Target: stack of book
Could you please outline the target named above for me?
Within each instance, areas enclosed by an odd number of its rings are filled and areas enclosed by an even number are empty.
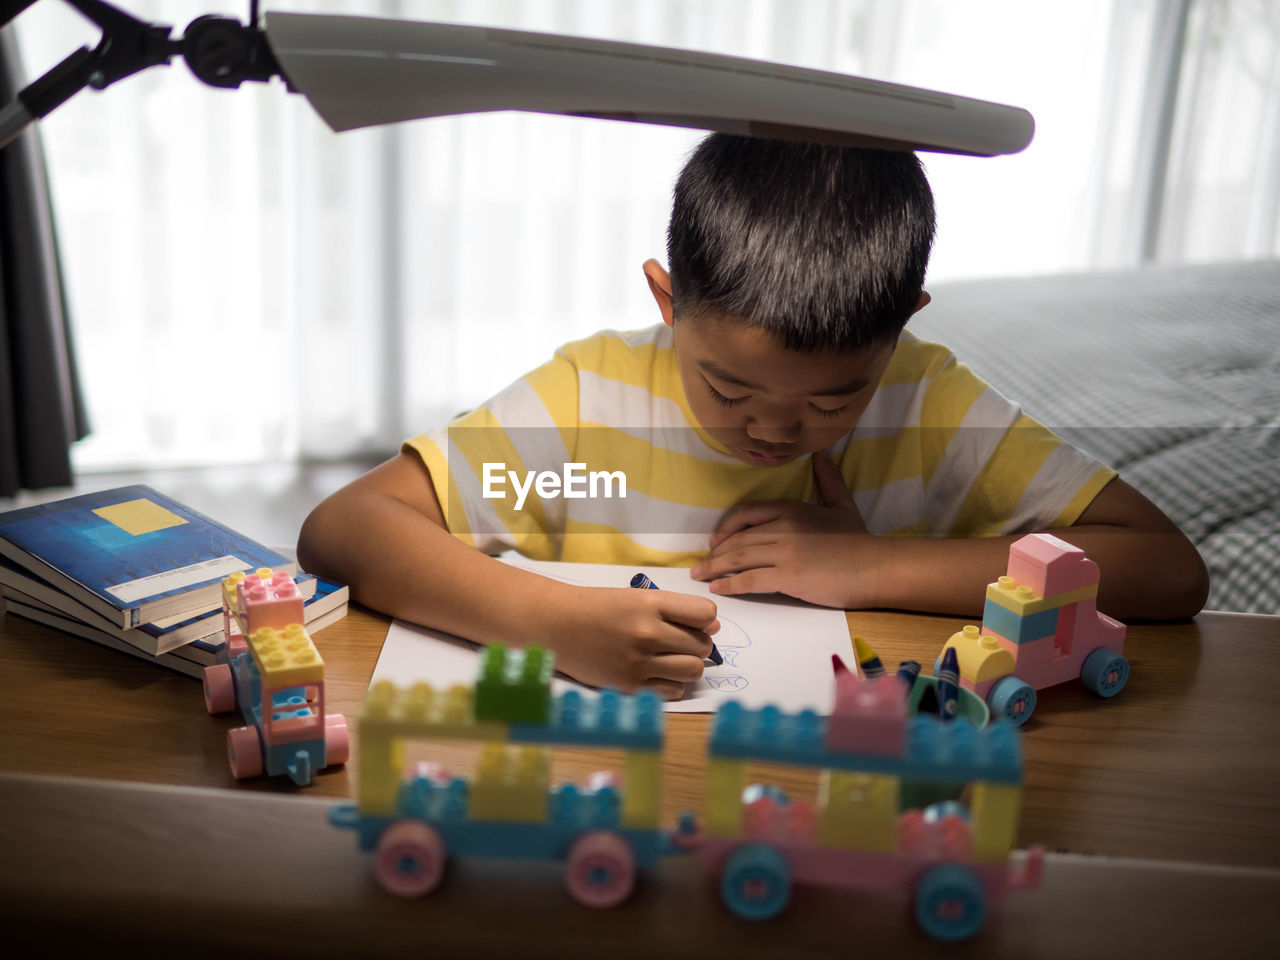
[[[220,582],[227,574],[264,568],[289,571],[304,597],[306,626],[312,634],[346,615],[349,588],[299,571],[295,561],[146,486],[136,485],[69,498],[0,514],[0,584],[5,610],[192,676],[200,676],[204,666],[214,663],[224,643]]]

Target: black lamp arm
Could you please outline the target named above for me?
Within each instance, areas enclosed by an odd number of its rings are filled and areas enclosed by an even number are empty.
[[[197,79],[214,87],[235,88],[245,81],[265,82],[282,73],[263,32],[256,24],[256,2],[251,6],[250,23],[246,26],[233,19],[213,15],[196,18],[181,38],[171,37],[172,26],[142,22],[103,0],[63,0],[101,28],[101,39],[95,48],[82,47],[18,93],[15,104],[0,107],[0,148],[32,120],[43,118],[86,86],[101,89],[152,66],[168,65],[174,56],[181,56]]]
[[[117,81],[149,67],[168,64],[172,56],[181,52],[181,42],[170,38],[171,27],[145,23],[101,0],[64,0],[102,29],[101,38],[96,48],[83,47],[69,56],[43,76],[18,93],[17,98],[33,117],[42,118],[86,86],[102,89]]]

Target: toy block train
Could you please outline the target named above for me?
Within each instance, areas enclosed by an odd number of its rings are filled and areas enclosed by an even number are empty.
[[[308,785],[318,769],[345,763],[349,755],[349,736],[344,716],[326,711],[324,662],[304,626],[304,599],[290,575],[264,568],[248,574],[240,572],[224,578],[222,594],[225,644],[218,663],[205,668],[203,675],[205,704],[212,715],[240,708],[246,725],[228,730],[227,749],[231,773],[239,780],[260,775],[287,776],[297,785]]]
[[[1123,655],[1125,626],[1096,609],[1099,569],[1080,549],[1051,534],[1028,534],[1011,545],[1007,574],[987,587],[982,626],[967,625],[944,644],[957,652],[961,684],[986,700],[993,715],[1021,725],[1030,717],[1036,705],[1037,691],[1078,677],[1088,690],[1106,699],[1119,693],[1129,677],[1129,662]],[[940,672],[941,654],[933,672]]]

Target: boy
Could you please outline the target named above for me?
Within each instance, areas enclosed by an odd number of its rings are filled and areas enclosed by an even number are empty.
[[[718,624],[713,601],[679,593],[681,575],[673,570],[666,590],[596,589],[553,582],[487,556],[511,548],[539,559],[684,566],[719,594],[779,593],[842,608],[882,607],[978,615],[986,584],[1004,572],[1009,543],[1019,534],[1050,529],[1084,549],[1102,568],[1099,608],[1119,617],[1179,618],[1197,613],[1207,594],[1207,573],[1194,547],[1159,510],[1107,469],[1065,443],[977,379],[943,347],[918,341],[902,327],[930,299],[922,287],[935,227],[932,195],[915,155],[714,135],[703,140],[678,178],[668,236],[669,273],[651,259],[642,267],[664,323],[646,331],[601,334],[561,348],[554,358],[448,428],[406,441],[400,454],[320,503],[303,526],[298,555],[305,569],[349,582],[356,600],[392,615],[488,643],[541,644],[556,650],[557,666],[580,681],[630,690],[646,684],[673,698],[699,676]]]

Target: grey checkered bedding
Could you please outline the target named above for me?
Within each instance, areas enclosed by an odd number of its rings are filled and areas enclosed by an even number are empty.
[[[1168,267],[1072,276],[958,282],[929,286],[935,301],[909,325],[919,336],[947,344],[978,373],[1034,416],[1111,466],[1175,520],[1200,549],[1212,576],[1210,609],[1280,614],[1280,261]]]

